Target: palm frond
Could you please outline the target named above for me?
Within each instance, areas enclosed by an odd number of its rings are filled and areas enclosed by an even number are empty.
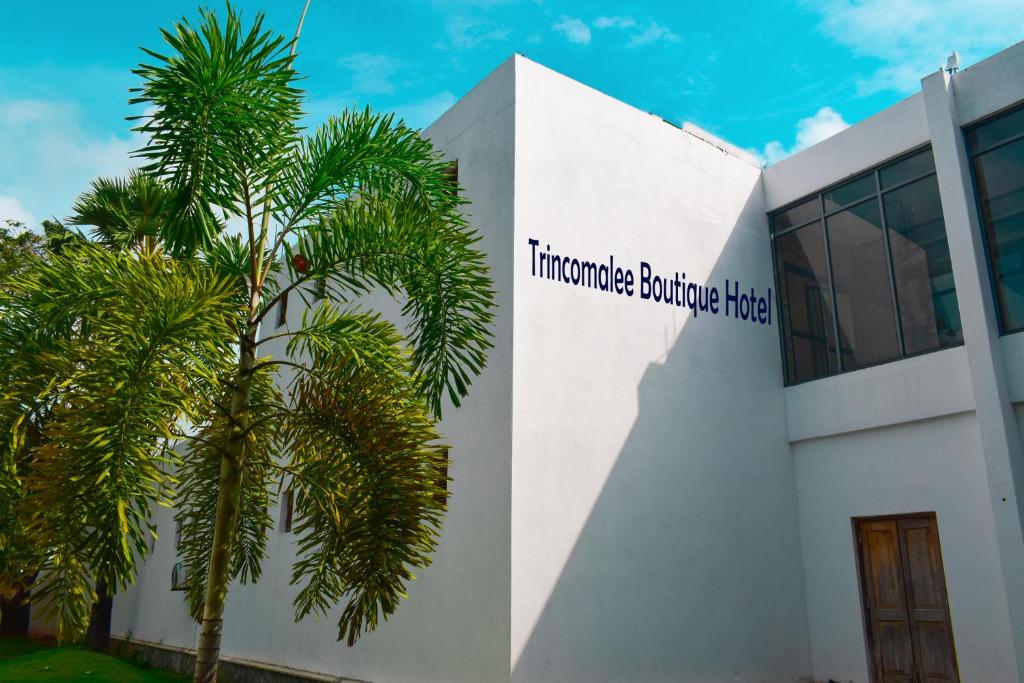
[[[330,216],[305,229],[289,250],[304,254],[310,264],[306,275],[292,272],[292,278],[324,278],[333,297],[345,300],[379,287],[404,299],[403,315],[410,324],[413,367],[419,391],[435,416],[440,416],[445,397],[457,407],[467,392],[472,376],[481,372],[490,346],[495,295],[483,253],[477,247],[479,237],[450,205],[431,211],[424,210],[418,199],[408,192],[399,195],[363,193],[358,198],[339,204]]]
[[[82,598],[75,572],[85,566],[90,576],[119,591],[135,578],[135,558],[147,555],[151,505],[170,503],[176,456],[163,447],[181,420],[197,421],[206,409],[206,397],[229,368],[234,356],[229,343],[242,319],[230,285],[197,266],[127,253],[112,253],[93,245],[73,248],[30,271],[14,283],[31,326],[46,331],[54,347],[24,350],[20,361],[51,381],[47,387],[55,395],[38,444],[32,450],[33,475],[27,485],[26,507],[34,511],[27,522],[39,536],[60,539],[61,550],[53,554],[43,572],[49,587],[43,593],[56,602],[64,633],[75,633],[81,625],[66,604]]]
[[[93,239],[112,249],[134,248],[147,238],[154,239],[159,235],[163,224],[168,218],[168,203],[170,199],[166,189],[160,181],[149,174],[133,171],[128,178],[99,178],[93,181],[90,190],[79,196],[72,209],[73,213],[68,220],[69,224],[92,226],[91,235]]]
[[[312,613],[321,617],[337,602],[346,602],[338,624],[339,636],[351,644],[395,611],[414,570],[429,564],[445,510],[445,492],[437,477],[445,455],[425,405],[419,398],[396,330],[382,331],[375,320],[371,325],[337,326],[333,345],[325,336],[307,348],[312,356],[308,372],[299,373],[292,384],[294,406],[285,425],[296,494],[293,528],[298,536],[298,559],[293,568],[292,583],[302,586],[296,600],[296,620]],[[393,339],[390,362],[371,365],[355,352],[348,333],[378,329],[382,340]]]
[[[212,11],[202,10],[198,29],[183,19],[162,34],[170,54],[144,50],[153,61],[134,70],[144,81],[130,102],[152,108],[135,129],[148,137],[150,144],[136,153],[148,162],[145,169],[164,179],[173,190],[172,219],[165,227],[164,238],[174,252],[188,252],[208,246],[222,228],[216,217],[217,206],[239,216],[241,202],[259,203],[262,188],[273,179],[283,153],[297,136],[301,92],[293,86],[296,77],[285,39],[264,28],[264,15],[258,14],[248,29],[243,27],[240,15],[229,3],[223,25]]]
[[[313,134],[296,145],[280,174],[275,210],[286,229],[298,228],[330,213],[340,204],[362,193],[405,193],[416,199],[421,208],[428,210],[459,203],[445,172],[448,167],[429,142],[417,131],[396,120],[393,114],[377,114],[368,109],[346,110],[322,123]]]

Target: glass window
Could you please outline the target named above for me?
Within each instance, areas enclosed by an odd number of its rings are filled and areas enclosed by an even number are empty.
[[[773,228],[775,232],[780,232],[789,228],[805,224],[821,217],[820,199],[817,196],[809,200],[790,208],[775,215],[773,219]]]
[[[874,173],[857,178],[824,193],[824,207],[826,212],[835,210],[853,203],[875,193],[876,189]]]
[[[968,142],[974,154],[981,153],[1001,143],[1020,136],[1024,133],[1024,107],[1022,107],[985,122],[967,131]]]
[[[774,244],[775,248],[778,296],[783,317],[785,370],[788,382],[799,382],[831,374],[837,370],[833,341],[834,335],[832,308],[823,235],[820,221],[777,237]]]
[[[795,383],[963,343],[962,331],[932,151],[925,148],[816,195],[772,217],[777,292],[786,382]],[[820,203],[827,217],[784,232],[779,224],[794,223],[793,212]],[[1024,224],[1017,223],[1021,246],[1017,260],[1019,277],[1024,278]],[[1024,167],[1017,170],[1017,193],[1024,196]]]
[[[843,369],[850,370],[897,358],[900,352],[893,306],[880,209],[877,199],[871,199],[832,216],[827,221],[827,226],[839,328],[840,349]]]
[[[277,313],[276,327],[279,328],[283,326],[287,323],[287,312],[289,293],[291,292],[284,291],[277,305],[278,306]]]
[[[885,194],[883,201],[903,336],[906,354],[914,354],[962,343],[962,331],[937,181],[934,174]]]
[[[973,157],[974,173],[989,257],[990,268],[995,286],[1003,332],[1024,330],[1024,138]],[[1020,131],[1024,134],[1024,120]]]
[[[882,168],[879,171],[880,184],[883,190],[935,171],[932,149],[927,149]]]

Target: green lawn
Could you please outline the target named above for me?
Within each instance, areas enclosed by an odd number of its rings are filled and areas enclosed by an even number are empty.
[[[184,677],[157,670],[140,668],[123,660],[74,647],[55,648],[44,643],[3,638],[0,642],[0,681],[7,683],[36,683],[44,681],[56,683],[86,682],[99,683],[168,683],[186,681]]]

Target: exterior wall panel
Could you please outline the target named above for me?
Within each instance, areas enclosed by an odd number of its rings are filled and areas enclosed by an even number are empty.
[[[635,271],[643,259],[657,272],[685,271],[687,280],[723,287],[727,278],[764,292],[773,285],[766,218],[757,167],[705,141],[526,60],[517,61],[517,131],[512,562],[512,680],[542,683],[569,681],[794,681],[808,672],[792,469],[785,428],[777,328],[703,313],[695,318],[677,306],[578,287],[533,276],[531,237],[560,254],[606,262],[609,255]]]

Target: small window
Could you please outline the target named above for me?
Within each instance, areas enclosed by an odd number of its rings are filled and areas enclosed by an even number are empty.
[[[1001,333],[1024,331],[1024,106],[980,124],[966,132],[970,146],[974,183],[988,258],[988,266],[999,313]]]
[[[182,536],[183,522],[180,520],[175,520],[174,547],[175,551],[180,549],[181,540]]]
[[[459,163],[457,159],[449,163],[445,171],[445,175],[446,179],[451,186],[457,190],[459,179]]]
[[[879,170],[880,186],[884,190],[934,172],[934,161],[932,151],[930,147],[916,154],[904,158]]]
[[[285,494],[281,509],[281,523],[282,531],[286,533],[292,531],[292,525],[294,509],[294,490],[288,490]]]
[[[869,173],[823,193],[825,211],[830,212],[845,207],[867,197],[876,192],[874,173]]]
[[[972,154],[979,154],[1006,142],[1020,137],[1024,132],[1024,106],[987,120],[967,131],[967,137]]]
[[[172,585],[171,590],[174,591],[183,591],[188,589],[188,569],[187,564],[183,561],[179,561],[173,566],[171,580]]]
[[[447,185],[447,188],[453,196],[457,196],[459,188],[459,167],[458,160],[454,160],[449,163],[442,172]]]
[[[287,313],[289,293],[288,291],[282,293],[278,303],[276,327],[280,328],[287,323]]]
[[[443,454],[437,465],[438,477],[436,481],[437,486],[442,490],[435,494],[435,500],[443,505],[447,505],[448,493],[448,486],[449,448],[445,447],[443,450]]]
[[[311,290],[315,301],[320,301],[326,298],[327,288],[327,278],[322,276],[315,279]]]
[[[821,217],[821,207],[819,198],[816,196],[809,200],[785,210],[775,215],[772,222],[773,226],[773,232],[777,233],[795,227],[804,225]]]

